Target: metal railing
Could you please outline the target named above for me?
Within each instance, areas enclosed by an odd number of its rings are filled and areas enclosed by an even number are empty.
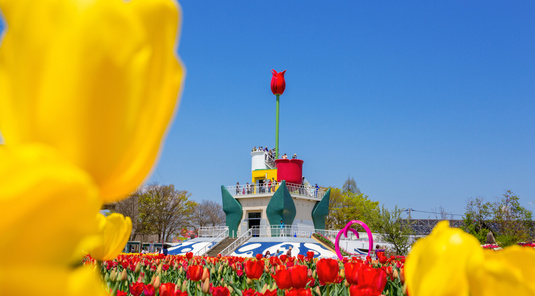
[[[236,239],[236,240],[220,252],[221,255],[223,256],[227,256],[231,254],[236,248],[244,243],[251,238],[252,234],[252,229],[249,229],[249,230]]]
[[[270,225],[266,226],[254,226],[248,230],[252,232],[251,236],[256,237],[305,237],[310,238],[314,233],[318,233],[334,242],[338,234],[339,230],[335,230],[315,229],[311,227],[306,227],[294,225],[281,227],[280,225]],[[352,232],[348,232],[347,238],[342,236],[341,240],[358,240],[367,241],[369,236],[364,232],[359,232],[359,238],[356,237]]]
[[[226,186],[227,190],[234,196],[245,195],[254,195],[269,194],[273,193],[279,188],[278,182],[277,185],[270,185],[272,186],[266,184],[262,185],[251,184],[230,186]],[[300,196],[317,199],[321,199],[325,193],[325,190],[320,188],[317,189],[313,186],[303,185],[290,183],[286,183],[286,187],[287,187],[291,195],[296,196]]]
[[[205,254],[212,248],[218,245],[224,238],[228,237],[229,233],[229,230],[227,226],[220,234],[209,241],[207,245],[206,245],[195,253],[194,255],[199,256],[201,256]]]
[[[221,233],[226,231],[228,237],[228,226],[211,226],[207,227],[200,227],[199,230],[199,237],[216,237],[220,235]]]

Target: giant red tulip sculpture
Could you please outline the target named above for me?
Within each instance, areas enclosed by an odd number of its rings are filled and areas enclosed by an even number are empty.
[[[279,99],[280,95],[282,95],[285,90],[285,85],[286,87],[284,76],[286,70],[279,72],[272,70],[272,74],[273,74],[271,82],[271,89],[273,94],[276,95],[276,140],[275,155],[277,160],[279,157]]]

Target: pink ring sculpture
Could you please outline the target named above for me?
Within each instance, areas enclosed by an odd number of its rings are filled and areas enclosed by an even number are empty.
[[[348,223],[347,223],[345,227],[341,229],[337,235],[335,242],[335,248],[337,255],[340,260],[344,260],[340,250],[339,241],[342,234],[347,238],[347,236],[348,230],[352,232],[356,235],[357,238],[359,238],[359,234],[358,233],[355,229],[350,227],[354,224],[358,224],[362,226],[365,230],[367,234],[369,239],[369,243],[368,256],[371,256],[371,252],[373,249],[373,239],[372,234],[370,229],[364,222],[357,220],[353,220]]]

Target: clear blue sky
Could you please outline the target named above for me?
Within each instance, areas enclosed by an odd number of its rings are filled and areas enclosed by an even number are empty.
[[[354,177],[361,191],[390,208],[395,206],[430,211],[441,206],[451,213],[462,214],[468,198],[483,197],[492,202],[508,189],[519,195],[524,206],[535,212],[535,1],[271,1],[210,1],[189,0],[181,2],[183,10],[183,27],[178,51],[188,70],[181,104],[162,152],[160,162],[149,180],[169,184],[191,192],[195,200],[221,200],[220,186],[250,181],[250,151],[253,146],[275,146],[275,98],[270,91],[271,69],[286,70],[286,92],[281,96],[280,145],[282,153],[297,154],[304,162],[304,177],[319,185],[340,187],[349,176]],[[420,217],[435,216],[422,213]]]

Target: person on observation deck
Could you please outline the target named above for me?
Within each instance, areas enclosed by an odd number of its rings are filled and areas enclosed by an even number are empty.
[[[297,159],[297,155],[295,153],[292,157],[292,159]]]
[[[287,159],[288,158],[286,154],[286,153],[282,155],[282,159]]]

